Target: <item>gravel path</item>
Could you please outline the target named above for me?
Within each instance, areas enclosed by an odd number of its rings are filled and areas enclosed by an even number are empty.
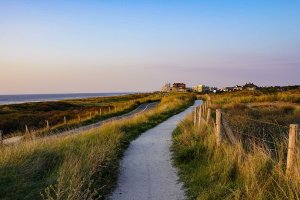
[[[192,111],[193,107],[191,107],[183,112],[170,118],[170,119],[147,131],[134,141],[132,141],[121,162],[120,177],[119,175],[118,186],[110,198],[112,200],[181,200],[185,198],[184,192],[182,189],[182,184],[178,182],[178,178],[176,170],[172,165],[170,148],[172,136],[172,133],[179,121],[181,121],[186,115]],[[196,101],[195,104],[199,105],[202,101]]]

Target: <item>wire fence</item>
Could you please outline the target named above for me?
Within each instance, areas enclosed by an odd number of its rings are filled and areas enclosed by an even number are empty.
[[[214,114],[216,119],[212,119],[211,114],[212,116],[211,102],[210,98],[206,98],[208,99],[200,106],[195,108],[194,113],[194,122],[195,126],[201,127],[202,125],[201,120],[205,120],[208,125],[212,125],[214,130],[217,146],[221,145],[223,138],[226,138],[232,145],[236,144],[240,142],[247,147],[255,145],[257,147],[261,147],[268,151],[272,151],[276,153],[277,149],[284,144],[287,146],[287,156],[286,173],[289,173],[293,169],[295,157],[297,150],[296,144],[297,138],[300,133],[299,125],[294,123],[295,124],[281,124],[277,122],[277,120],[270,121],[258,119],[253,118],[244,113],[239,113],[238,116],[233,113],[228,112],[224,112],[220,109],[216,109]],[[235,119],[236,121],[231,120]]]

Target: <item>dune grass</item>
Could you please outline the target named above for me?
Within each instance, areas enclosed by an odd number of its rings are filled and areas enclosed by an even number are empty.
[[[12,147],[1,149],[0,166],[0,199],[88,199],[103,199],[112,189],[116,181],[118,173],[119,161],[124,151],[128,146],[130,142],[140,134],[148,129],[153,127],[175,114],[183,110],[192,104],[194,100],[194,96],[187,94],[173,94],[163,98],[157,108],[129,119],[120,120],[108,123],[99,128],[84,133],[76,136],[68,136],[28,142]]]
[[[50,102],[43,102],[29,103],[6,105],[0,105],[0,128],[5,136],[12,135],[20,135],[24,134],[26,124],[31,131],[40,132],[44,134],[49,132],[53,132],[76,127],[81,125],[90,123],[128,112],[136,108],[139,104],[147,102],[158,101],[162,98],[159,93],[146,93],[144,94],[133,94],[109,97],[101,97],[78,99],[65,100]],[[46,120],[48,120],[50,125],[51,130],[46,130]],[[65,116],[68,124],[64,124],[64,118]],[[92,119],[90,119],[90,112],[92,115]],[[78,116],[82,119],[79,121]],[[102,113],[100,116],[100,108]]]
[[[210,95],[215,104],[225,106],[229,104],[244,103],[246,103],[244,104],[256,102],[254,103],[261,102],[285,102],[296,103],[300,103],[300,90],[298,89],[294,89],[296,90],[292,90],[280,92],[268,92],[262,91],[256,90],[258,91],[246,91],[228,92],[220,94],[212,94]],[[204,98],[205,100],[205,96],[201,96]]]
[[[178,126],[173,135],[173,146],[172,146],[174,162],[179,169],[180,178],[184,183],[188,199],[245,199],[249,200],[256,199],[300,199],[300,150],[300,145],[297,146],[297,153],[294,171],[290,176],[285,174],[286,150],[286,140],[277,145],[275,152],[276,158],[274,158],[274,152],[252,143],[252,148],[245,151],[241,142],[234,146],[230,145],[225,141],[220,147],[216,147],[216,141],[212,127],[206,124],[200,129],[193,127],[191,115]]]
[[[299,89],[282,92],[244,91],[210,95],[212,102],[212,117],[215,118],[215,108],[222,108],[222,118],[228,122],[234,134],[240,142],[233,146],[228,143],[225,136],[221,147],[216,147],[216,140],[212,124],[205,124],[201,129],[193,127],[191,115],[181,124],[174,133],[173,141],[174,163],[179,169],[181,179],[185,184],[187,191],[188,199],[245,199],[249,200],[256,199],[300,199],[300,144],[297,144],[296,160],[293,173],[289,175],[285,174],[289,124],[299,124],[300,110],[299,104],[300,96]],[[200,96],[205,99],[208,96]]]

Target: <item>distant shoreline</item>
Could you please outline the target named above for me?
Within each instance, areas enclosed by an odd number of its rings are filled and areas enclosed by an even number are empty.
[[[94,97],[103,97],[116,96],[129,94],[133,94],[133,92],[125,92],[121,93],[75,93],[55,94],[24,94],[4,95],[0,95],[0,105],[5,105],[18,104],[25,103],[44,102],[55,101],[73,99],[93,98]]]

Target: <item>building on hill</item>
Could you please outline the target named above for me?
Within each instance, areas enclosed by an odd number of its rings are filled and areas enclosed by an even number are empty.
[[[186,84],[184,83],[173,83],[172,91],[173,91],[177,92],[175,91],[180,92],[184,92],[188,89],[186,89]]]
[[[207,86],[203,85],[198,85],[194,87],[193,86],[193,90],[196,92],[201,92],[201,93],[205,92],[209,92],[210,90],[211,89]]]
[[[249,82],[250,83],[246,83],[243,87],[244,91],[245,90],[253,91],[258,89],[259,87],[254,84]]]
[[[230,92],[234,91],[234,87],[225,87],[221,89],[221,91],[226,92]]]
[[[169,83],[167,83],[162,87],[161,92],[171,92],[172,90],[171,84]]]
[[[243,90],[243,87],[239,85],[236,85],[233,89],[233,91],[239,91]]]

